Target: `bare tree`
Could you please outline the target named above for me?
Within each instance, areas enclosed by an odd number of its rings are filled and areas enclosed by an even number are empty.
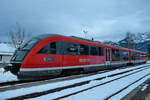
[[[24,27],[23,29],[19,23],[16,23],[16,26],[14,27],[10,30],[9,30],[8,34],[9,34],[10,41],[12,42],[13,47],[17,48],[19,46],[24,42],[25,36],[25,32]]]

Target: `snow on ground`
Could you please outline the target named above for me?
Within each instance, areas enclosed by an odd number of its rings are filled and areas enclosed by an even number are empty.
[[[118,99],[119,100],[125,96],[137,87],[148,79],[150,78],[150,75],[148,76],[143,79],[132,85],[128,88],[116,95],[109,99],[112,100],[117,100]]]
[[[148,60],[147,63],[148,65],[150,62],[150,60]]]
[[[123,88],[129,84],[130,84],[138,79],[143,76],[150,72],[150,69],[145,70],[147,71],[143,71],[135,74],[116,81],[114,81],[110,83],[97,87],[86,91],[69,97],[64,99],[65,100],[102,100],[106,98],[112,94]],[[53,99],[58,97],[63,96],[66,94],[73,92],[71,91],[75,92],[80,90],[85,89],[89,87],[94,86],[101,83],[106,82],[106,81],[114,79],[114,77],[112,78],[108,78],[101,80],[93,81],[86,85],[81,86],[69,89],[63,90],[59,92],[54,93],[46,95],[32,99],[28,99],[31,100],[43,100],[47,98],[49,99]],[[124,96],[126,95],[120,95],[114,98],[110,98],[113,100],[119,100]],[[149,77],[150,79],[150,74],[149,76],[143,79],[140,83],[141,83],[148,79]],[[115,77],[116,78],[120,76],[122,76],[124,75],[120,75]],[[137,86],[138,85],[134,86],[137,87]]]
[[[87,77],[65,81],[53,83],[47,84],[45,85],[35,86],[28,88],[24,88],[13,90],[8,91],[0,93],[0,97],[4,97],[1,99],[4,99],[14,97],[21,95],[23,95],[36,92],[40,92],[56,88],[56,87],[60,87],[69,85],[83,81],[89,80],[102,77],[105,76],[110,75],[114,73],[122,72],[130,69],[134,69],[135,67],[131,67],[131,68],[122,69],[118,69],[110,72],[108,72],[101,74],[94,75]],[[91,100],[93,97],[93,100],[97,100],[96,97],[97,99],[96,95],[98,95],[98,100],[104,98],[109,95],[113,92],[116,91],[115,89],[121,86],[121,87],[126,85],[125,84],[129,83],[137,78],[137,76],[140,74],[133,76],[136,78],[129,77],[130,80],[125,79],[117,83],[110,84],[103,87],[98,88],[95,90],[90,90],[82,95],[78,94],[78,96],[75,96],[77,95],[67,98],[73,100],[80,99],[78,100],[83,100],[83,98],[88,99],[86,100]],[[37,99],[49,99],[53,97],[56,97],[61,95],[65,95],[65,93],[66,93],[79,90],[85,88],[90,87],[97,84],[105,82],[111,79],[113,79],[120,76],[125,75],[127,74],[123,74],[121,75],[109,78],[103,79],[104,80],[94,81],[90,82],[89,84],[78,87],[73,88],[64,90],[63,91],[50,94],[36,98]],[[93,95],[88,95],[88,93],[93,94],[95,94],[95,96]],[[138,66],[137,65],[136,68],[139,67],[144,66],[142,65]],[[142,73],[145,73],[146,75],[147,71],[146,71]],[[149,69],[148,73],[150,71]],[[140,73],[141,75],[143,74],[141,73]],[[82,99],[80,97],[81,95]],[[87,95],[89,96],[86,96]]]
[[[10,72],[11,71],[6,72],[5,73],[3,68],[0,68],[0,83],[3,82],[13,81],[17,80],[17,77]]]

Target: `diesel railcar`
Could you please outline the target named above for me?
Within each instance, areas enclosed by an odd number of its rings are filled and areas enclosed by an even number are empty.
[[[77,71],[88,72],[101,70],[123,66],[131,64],[137,64],[146,63],[147,60],[145,52],[118,47],[103,44],[99,42],[94,41],[81,38],[72,36],[63,36],[55,34],[46,34],[44,35],[40,35],[31,39],[31,40],[24,44],[19,47],[15,52],[11,59],[11,65],[10,70],[13,74],[17,75],[19,79],[37,79],[41,78],[57,76],[68,71],[73,72]]]

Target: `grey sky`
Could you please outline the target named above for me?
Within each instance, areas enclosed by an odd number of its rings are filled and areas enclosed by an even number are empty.
[[[139,32],[150,32],[150,0],[0,0],[0,35],[1,35],[0,39],[7,39],[7,32],[14,26],[16,22],[20,23],[22,27],[24,27],[28,33],[32,33],[33,35],[34,36],[39,34],[50,33],[55,33],[65,35],[72,35],[84,37],[84,36],[81,30],[86,27],[87,28],[89,32],[87,36],[89,38],[93,37],[97,40],[109,40],[116,41],[122,39],[125,35],[126,32],[129,31],[134,33]]]

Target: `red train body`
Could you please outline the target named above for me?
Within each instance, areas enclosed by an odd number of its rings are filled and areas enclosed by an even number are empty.
[[[145,63],[147,59],[146,57],[146,53],[144,52],[129,49],[106,45],[96,42],[76,37],[70,37],[53,34],[47,34],[45,35],[41,35],[32,39],[25,44],[19,47],[15,52],[11,60],[11,72],[18,76],[19,79],[35,79],[54,76],[60,75],[63,72],[67,70],[76,71],[85,71],[85,72],[101,70],[111,68],[113,68],[125,65]]]

